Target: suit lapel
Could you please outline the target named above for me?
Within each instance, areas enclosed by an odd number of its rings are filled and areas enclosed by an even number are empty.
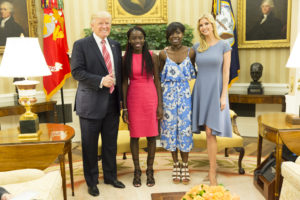
[[[93,36],[92,37],[91,35],[89,40],[91,48],[93,53],[95,53],[96,56],[101,64],[101,65],[107,72],[108,74],[108,72],[104,59],[100,50],[96,42],[96,41]]]

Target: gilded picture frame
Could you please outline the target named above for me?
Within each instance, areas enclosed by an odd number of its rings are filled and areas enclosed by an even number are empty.
[[[10,0],[9,2],[12,4],[13,8],[13,13],[12,15],[15,22],[13,23],[17,23],[23,30],[25,38],[26,37],[37,37],[37,18],[35,0]],[[5,44],[1,42],[0,47],[0,54],[3,54],[5,48]],[[5,36],[5,34],[1,33],[0,40],[6,40],[6,37],[9,37],[10,35]],[[8,0],[0,0],[0,4],[6,1]],[[0,16],[0,20],[2,20],[2,16]]]
[[[238,48],[282,48],[290,46],[290,40],[291,18],[291,0],[273,0],[274,6],[271,11],[273,16],[263,19],[263,13],[261,5],[264,0],[238,0]],[[265,22],[265,27],[260,26]],[[269,30],[271,31],[264,31]]]
[[[107,4],[108,12],[110,12],[112,16],[112,24],[160,24],[167,23],[167,0],[107,0]]]

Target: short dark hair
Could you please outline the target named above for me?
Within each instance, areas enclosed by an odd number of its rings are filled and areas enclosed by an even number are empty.
[[[169,24],[166,30],[166,39],[168,40],[171,35],[178,29],[179,29],[183,34],[185,30],[185,26],[182,23],[178,22],[173,22]]]

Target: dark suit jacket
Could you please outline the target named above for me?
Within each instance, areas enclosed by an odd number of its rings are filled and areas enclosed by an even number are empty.
[[[270,12],[265,22],[261,24],[260,23],[263,18],[263,16],[260,20],[248,33],[247,31],[246,40],[267,40],[284,39],[284,33],[283,35],[281,34],[282,24],[280,20],[274,16],[272,12]]]
[[[3,194],[8,193],[9,193],[7,190],[2,187],[0,187],[0,199],[1,199]]]
[[[74,78],[79,82],[75,100],[75,104],[74,109],[79,116],[84,118],[91,119],[101,119],[105,117],[107,111],[109,100],[109,88],[104,87],[100,88],[100,83],[103,77],[109,74],[103,57],[100,50],[97,45],[93,35],[86,38],[81,39],[75,42],[73,48],[71,64],[71,72]],[[108,38],[108,41],[111,47],[114,63],[116,82],[115,89],[117,93],[118,99],[119,104],[122,98],[121,93],[121,48],[119,43],[115,41]]]
[[[24,31],[23,29],[19,24],[15,22],[13,17],[12,16],[5,22],[5,26],[4,28],[0,28],[0,46],[2,46],[6,44],[6,38],[9,37],[19,37],[21,34],[22,32],[24,35]],[[2,18],[0,19],[0,23],[1,25]]]

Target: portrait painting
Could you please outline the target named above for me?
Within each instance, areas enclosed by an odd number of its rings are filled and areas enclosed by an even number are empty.
[[[107,4],[108,10],[112,16],[112,24],[154,24],[167,23],[167,0],[107,0]]]
[[[0,0],[0,53],[3,53],[5,46],[7,37],[20,37],[22,34],[26,37],[30,36],[32,37],[36,36],[37,20],[34,3],[34,0]]]
[[[238,2],[238,26],[239,48],[257,48],[288,47],[290,43],[290,20],[291,0],[242,0]]]

